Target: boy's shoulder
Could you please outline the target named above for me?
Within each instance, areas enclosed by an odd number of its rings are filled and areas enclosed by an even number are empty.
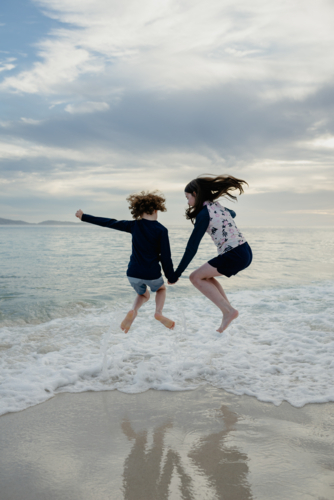
[[[159,229],[160,230],[163,232],[168,232],[168,230],[164,225],[157,221],[155,221],[157,225],[157,226]]]
[[[168,237],[168,230],[164,225],[157,221],[154,221],[154,229],[156,233],[160,237],[163,235],[167,235]]]
[[[168,232],[167,228],[159,222],[157,220],[155,221],[148,221],[149,225],[149,227],[154,228],[155,231],[160,232]],[[142,221],[146,219],[139,219],[133,221],[134,223],[141,224]]]

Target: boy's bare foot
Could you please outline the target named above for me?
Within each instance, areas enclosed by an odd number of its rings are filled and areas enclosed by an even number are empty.
[[[166,328],[173,329],[175,325],[175,322],[165,317],[161,314],[159,313],[155,313],[154,318],[155,316],[155,319],[161,322]]]
[[[223,319],[221,325],[218,329],[217,332],[218,332],[222,333],[229,325],[232,321],[238,317],[238,311],[232,308],[227,314],[223,314]]]
[[[128,333],[133,322],[137,315],[137,312],[134,310],[130,310],[124,319],[121,324],[121,329],[125,332],[123,333]]]

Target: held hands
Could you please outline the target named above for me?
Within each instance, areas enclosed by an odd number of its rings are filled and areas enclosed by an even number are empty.
[[[80,209],[75,213],[75,216],[79,218],[81,221],[82,219],[83,211]]]
[[[176,284],[179,279],[177,279],[177,281],[173,283],[171,283],[168,281],[167,280],[168,284],[168,285],[172,285]]]

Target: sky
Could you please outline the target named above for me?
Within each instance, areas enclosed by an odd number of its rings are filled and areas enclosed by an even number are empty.
[[[184,186],[200,174],[229,174],[247,181],[249,185],[236,204],[227,201],[222,203],[236,211],[240,226],[324,226],[334,224],[334,4],[332,0],[213,0],[206,1],[144,0],[11,0],[2,5],[0,18],[0,217],[35,222],[50,219],[73,221],[77,208],[93,215],[123,219],[130,218],[126,198],[131,192],[158,189],[166,195],[168,212],[159,218],[165,225],[186,224]]]

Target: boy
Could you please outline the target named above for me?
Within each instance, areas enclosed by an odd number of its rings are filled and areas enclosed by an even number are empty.
[[[120,220],[95,217],[83,213],[81,209],[74,214],[83,221],[101,226],[132,233],[132,253],[127,271],[128,280],[137,293],[132,309],[128,312],[121,325],[122,330],[127,333],[136,317],[140,307],[149,300],[150,295],[147,289],[148,285],[152,292],[156,292],[156,309],[154,317],[170,330],[174,328],[175,322],[163,316],[162,311],[166,296],[166,288],[161,273],[160,260],[166,277],[170,282],[176,281],[173,266],[167,229],[157,221],[158,211],[166,212],[165,198],[155,192],[142,192],[138,194],[133,194],[128,197],[129,207],[134,220]]]

